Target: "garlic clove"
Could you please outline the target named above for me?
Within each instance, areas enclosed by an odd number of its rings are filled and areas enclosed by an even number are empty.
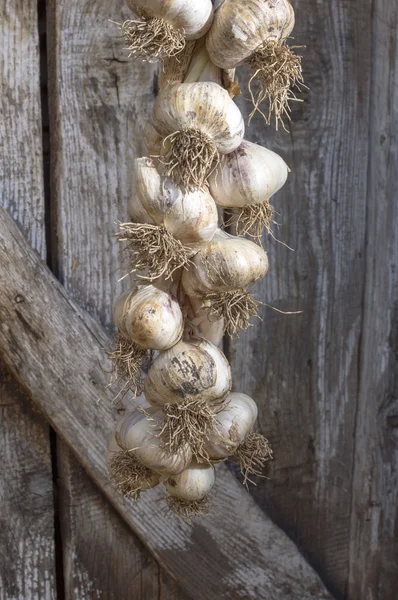
[[[125,415],[119,422],[116,429],[116,439],[118,444],[125,450],[129,451],[144,465],[157,473],[173,475],[177,474],[184,470],[190,463],[192,459],[192,452],[187,444],[182,444],[176,452],[170,452],[164,446],[163,442],[158,436],[161,430],[163,419],[163,414],[155,409],[147,409],[146,414],[138,410],[133,411]]]
[[[170,349],[160,354],[154,361],[149,371],[145,384],[145,395],[148,401],[158,406],[163,406],[167,404],[183,403],[191,400],[209,402],[221,401],[227,394],[231,388],[231,374],[229,364],[222,352],[210,342],[204,340],[196,344],[181,341]]]
[[[204,499],[211,491],[215,483],[215,471],[214,466],[210,465],[193,462],[190,466],[181,473],[175,476],[170,476],[164,483],[167,491],[170,495],[186,502],[198,502]]]
[[[165,350],[176,344],[182,336],[184,323],[183,316],[178,302],[170,293],[159,289],[152,285],[145,285],[121,295],[115,304],[114,313],[115,322],[121,334],[142,348],[148,348],[154,350]]]
[[[258,415],[258,409],[254,400],[245,394],[241,393],[231,393],[226,399],[221,410],[217,413],[216,420],[216,425],[205,443],[205,448],[211,460],[218,460],[226,458],[233,455],[252,430]]]
[[[219,169],[212,173],[209,179],[210,191],[217,204],[224,207],[239,208],[261,203],[267,200],[281,188],[287,180],[288,168],[285,162],[278,154],[244,139],[238,149],[231,153],[221,158]]]

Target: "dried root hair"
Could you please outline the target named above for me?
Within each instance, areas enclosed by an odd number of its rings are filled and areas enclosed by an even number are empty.
[[[236,236],[244,236],[246,235],[253,238],[259,243],[261,242],[262,235],[265,229],[270,234],[272,234],[271,226],[274,222],[274,210],[268,199],[261,203],[247,206],[230,213],[231,216],[225,224],[225,226],[236,226]]]
[[[209,318],[214,317],[217,319],[224,318],[225,328],[225,332],[228,336],[232,337],[237,334],[240,330],[247,330],[252,324],[250,321],[252,317],[261,318],[258,313],[258,308],[262,303],[254,299],[252,295],[246,290],[240,289],[234,291],[208,295],[205,299],[211,301],[208,311]]]
[[[184,32],[180,30],[175,29],[163,19],[143,17],[139,19],[127,20],[119,26],[126,43],[126,49],[129,53],[129,57],[134,56],[139,56],[151,62],[175,56],[184,50],[186,42]]]
[[[290,47],[286,45],[286,41],[274,40],[269,40],[259,49],[253,55],[250,60],[250,66],[252,75],[249,81],[249,90],[254,107],[249,117],[249,124],[256,111],[260,113],[269,125],[274,114],[277,128],[279,123],[286,129],[282,119],[286,117],[290,120],[290,114],[291,110],[289,102],[294,101],[300,101],[293,92],[294,87],[301,92],[305,87],[302,73],[301,56],[296,55],[293,50],[299,47]],[[268,111],[264,112],[259,107],[265,101],[268,105]]]
[[[188,523],[192,521],[193,518],[210,514],[212,511],[214,506],[207,496],[200,501],[191,502],[177,498],[173,496],[168,496],[166,499],[167,505],[166,516],[178,516]]]
[[[108,468],[110,476],[117,488],[124,496],[135,500],[139,498],[140,494],[143,489],[148,489],[152,480],[153,472],[145,466],[129,451],[121,451],[114,453],[109,462]]]
[[[113,364],[113,379],[121,386],[123,381],[126,381],[122,388],[126,392],[132,389],[138,395],[142,392],[143,386],[142,370],[146,362],[149,363],[151,359],[151,355],[150,351],[139,346],[119,333],[115,335],[113,347],[108,351],[108,355]],[[115,399],[119,397],[120,392]]]
[[[217,409],[210,406],[206,401],[193,399],[187,399],[179,403],[166,404],[162,409],[164,414],[163,426],[157,437],[162,439],[165,448],[173,453],[186,443],[190,446],[194,455],[199,462],[209,462],[209,458],[204,446],[208,438],[210,433],[216,425],[216,421]]]
[[[191,263],[190,256],[192,253],[191,249],[185,246],[177,239],[169,233],[165,227],[156,225],[135,223],[122,223],[120,226],[120,231],[117,235],[120,242],[126,242],[125,250],[129,261],[132,267],[129,272],[147,271],[148,275],[140,275],[141,278],[151,281],[160,277],[171,278],[174,272],[181,268],[187,268]]]
[[[185,129],[187,130],[178,131],[166,137],[163,142],[163,146],[171,148],[161,160],[165,168],[165,175],[171,179],[177,186],[187,191],[194,191],[198,189],[202,189],[206,187],[208,178],[212,172],[216,169],[220,161],[220,156],[217,147],[211,138],[206,134],[199,130],[193,129]]]
[[[273,454],[267,439],[259,433],[251,432],[239,447],[234,456],[239,460],[241,471],[244,478],[243,484],[247,486],[247,482],[253,483],[250,478],[252,476],[261,476],[266,462],[272,458]]]

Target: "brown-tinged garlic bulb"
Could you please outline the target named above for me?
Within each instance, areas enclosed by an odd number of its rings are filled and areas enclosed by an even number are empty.
[[[239,289],[246,289],[262,278],[268,272],[268,260],[266,252],[256,244],[248,240],[229,235],[219,229],[212,241],[196,254],[193,260],[194,266],[183,273],[182,282],[184,289],[189,296],[204,297],[225,292],[229,292]]]
[[[121,448],[116,441],[115,435],[112,435],[108,443],[107,464],[108,471],[118,490],[126,497],[134,499],[138,498],[141,492],[154,488],[160,483],[160,474],[150,470],[137,460],[132,453]]]
[[[207,39],[207,47],[210,57],[214,64],[224,69],[234,68],[247,62],[252,68],[252,78],[249,85],[254,105],[253,115],[263,101],[267,100],[269,104],[269,113],[264,115],[268,122],[273,111],[279,120],[284,114],[289,116],[288,101],[296,98],[290,88],[295,86],[300,87],[303,81],[301,69],[301,58],[295,55],[285,43],[293,29],[295,21],[293,8],[288,0],[225,0],[215,13],[215,18]],[[256,93],[252,90],[251,83],[257,78],[259,88]]]
[[[179,304],[170,292],[163,291],[152,285],[144,285],[124,293],[116,300],[114,308],[114,319],[120,333],[127,339],[144,348],[155,350],[165,350],[176,344],[181,338],[183,332],[184,320]]]
[[[137,15],[138,19],[130,19],[124,22],[121,26],[130,56],[137,55],[152,62],[158,59],[164,59],[175,56],[184,50],[187,40],[193,40],[198,39],[204,35],[210,27],[213,19],[213,9],[211,0],[127,0],[128,7]]]
[[[240,145],[244,134],[244,121],[239,109],[224,89],[216,83],[206,82],[184,83],[163,89],[156,99],[153,111],[153,125],[162,137],[166,138],[170,148],[161,160],[164,166],[165,174],[171,178],[177,186],[190,190],[203,188],[211,171],[218,163],[220,155],[232,152]]]
[[[180,342],[168,350],[160,354],[154,361],[149,371],[145,384],[145,395],[148,401],[155,406],[162,407],[168,404],[179,404],[185,401],[197,401],[213,403],[220,403],[231,388],[231,376],[230,367],[223,353],[215,346],[206,340],[202,340],[196,343]]]
[[[183,471],[190,463],[192,459],[192,452],[187,444],[182,444],[174,453],[167,450],[159,436],[163,423],[163,414],[159,411],[154,411],[148,408],[147,414],[137,410],[127,414],[121,419],[117,425],[116,434],[116,440],[119,446],[123,449],[130,452],[140,463],[152,470],[162,474],[175,475]]]
[[[164,484],[169,494],[187,502],[197,502],[203,500],[211,491],[215,483],[215,468],[211,465],[194,462],[191,465],[178,475],[168,477]]]
[[[233,455],[252,430],[258,414],[257,406],[253,399],[242,393],[231,393],[226,399],[221,410],[217,414],[215,427],[210,433],[208,439],[205,444],[205,448],[208,454],[210,459],[215,460],[223,459]]]
[[[210,191],[217,204],[225,208],[241,209],[236,212],[230,222],[235,222],[237,235],[250,235],[256,238],[260,238],[265,227],[270,233],[274,212],[269,200],[286,182],[289,170],[283,159],[277,154],[265,148],[251,142],[244,140],[237,150],[227,155],[222,157],[219,168],[209,178]]]

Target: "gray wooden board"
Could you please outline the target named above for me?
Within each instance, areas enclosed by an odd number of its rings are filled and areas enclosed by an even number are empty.
[[[55,271],[68,290],[72,292],[81,304],[109,325],[113,296],[118,290],[116,267],[118,259],[115,239],[112,234],[116,228],[115,222],[120,215],[118,201],[127,206],[125,195],[136,146],[143,137],[139,133],[152,93],[153,72],[144,65],[119,62],[114,46],[121,46],[117,29],[108,19],[121,20],[120,2],[83,4],[79,2],[57,1],[48,4],[50,119],[52,168],[51,195],[52,227],[52,254]],[[182,597],[174,581],[166,577],[155,561],[96,488],[63,443],[59,442],[57,447],[60,483],[60,512],[62,523],[65,592],[67,600],[98,597],[121,600],[133,597],[143,599]]]
[[[29,247],[17,227],[5,211],[0,208],[0,277],[7,283],[0,291],[0,348],[14,374],[24,383],[33,399],[74,452],[86,471],[154,555],[193,599],[246,598],[284,600],[288,597],[303,600],[331,598],[317,575],[306,562],[290,539],[266,517],[243,488],[222,464],[219,469],[215,513],[211,516],[202,518],[193,525],[166,518],[160,500],[165,495],[160,487],[143,495],[137,504],[125,501],[116,494],[109,481],[105,464],[106,440],[114,426],[114,414],[110,404],[115,390],[105,388],[108,378],[109,362],[103,348],[109,342],[100,326],[69,297],[64,289]]]
[[[260,480],[252,492],[257,501],[300,547],[336,595],[354,600],[396,600],[397,579],[392,577],[397,559],[397,549],[392,540],[396,519],[397,480],[393,465],[396,458],[396,431],[394,427],[394,378],[395,362],[393,301],[396,296],[392,266],[396,260],[396,191],[394,172],[397,157],[396,132],[396,3],[340,0],[332,3],[313,0],[295,1],[297,22],[292,43],[307,46],[301,50],[308,91],[300,95],[306,103],[294,105],[288,133],[264,127],[258,115],[246,135],[282,155],[292,170],[285,188],[273,199],[280,225],[274,235],[294,249],[293,253],[267,236],[263,239],[270,258],[270,272],[256,290],[257,298],[284,311],[303,310],[303,315],[283,316],[263,306],[262,321],[229,345],[235,389],[251,394],[260,406],[259,428],[271,441],[275,454],[268,480]],[[244,111],[248,104],[239,100]]]
[[[49,600],[55,597],[54,516],[49,428],[44,419],[32,410],[30,403],[0,359],[0,500],[1,506],[0,529],[0,599]],[[33,0],[17,3],[5,0],[0,7],[0,20],[2,24],[2,35],[0,46],[0,202],[21,225],[26,236],[34,248],[45,258],[44,207],[41,138],[40,95],[37,5]]]

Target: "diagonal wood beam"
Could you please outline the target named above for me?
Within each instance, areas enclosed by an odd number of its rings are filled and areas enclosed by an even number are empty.
[[[11,371],[27,389],[33,401],[72,449],[83,466],[108,499],[164,567],[193,599],[206,600],[249,598],[272,600],[329,600],[333,599],[317,575],[304,559],[295,545],[255,504],[250,496],[223,465],[218,470],[217,507],[213,515],[190,525],[177,520],[169,520],[164,516],[161,502],[156,502],[165,494],[159,488],[147,493],[136,504],[122,500],[108,480],[105,459],[107,438],[113,428],[116,414],[111,402],[114,393],[107,386],[109,363],[103,348],[109,344],[107,336],[98,324],[74,302],[29,245],[15,223],[4,209],[0,210],[0,348]]]

